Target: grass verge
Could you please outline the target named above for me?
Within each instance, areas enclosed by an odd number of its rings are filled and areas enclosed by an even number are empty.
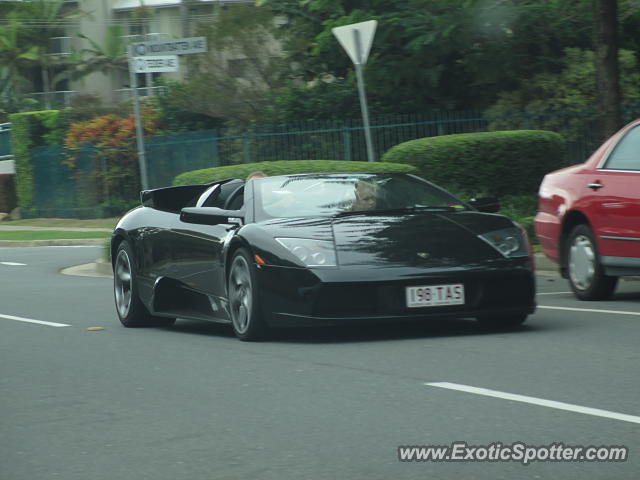
[[[87,228],[102,228],[113,229],[119,220],[119,216],[114,218],[94,219],[72,219],[50,218],[39,218],[7,221],[0,223],[0,226],[16,226],[41,227],[76,228],[76,227]]]
[[[99,231],[94,232],[78,231],[50,230],[11,230],[9,231],[0,231],[0,240],[20,241],[41,240],[74,239],[105,238],[110,237],[111,233]]]

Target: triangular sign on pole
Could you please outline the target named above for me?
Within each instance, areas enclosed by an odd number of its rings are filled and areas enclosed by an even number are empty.
[[[377,24],[377,20],[372,20],[333,28],[332,32],[350,57],[354,64],[359,65],[366,63],[371,47]]]

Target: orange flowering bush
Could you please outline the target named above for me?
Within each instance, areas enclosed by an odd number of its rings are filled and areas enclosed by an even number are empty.
[[[75,123],[70,126],[67,132],[64,143],[67,152],[65,163],[74,173],[76,180],[83,186],[82,190],[90,197],[85,200],[93,204],[112,203],[116,201],[131,201],[137,198],[140,187],[140,183],[136,136],[135,120],[134,116],[122,117],[109,114],[96,117],[88,121]],[[162,133],[158,113],[145,107],[142,114],[145,137]]]

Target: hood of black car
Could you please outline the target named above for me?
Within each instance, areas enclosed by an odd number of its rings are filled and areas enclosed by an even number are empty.
[[[449,268],[484,263],[489,260],[502,258],[501,253],[476,236],[480,233],[512,226],[511,222],[504,217],[470,212],[458,213],[417,213],[391,216],[354,216],[333,219],[333,229],[339,264],[343,266],[355,265],[404,266],[431,268]]]
[[[466,212],[414,212],[398,214],[361,214],[344,216],[283,219],[270,221],[267,228],[274,237],[296,237],[335,241],[339,266],[363,266],[374,267],[405,266],[429,268],[449,268],[482,264],[488,261],[504,258],[498,251],[479,238],[479,234],[514,226],[510,220],[500,215]]]

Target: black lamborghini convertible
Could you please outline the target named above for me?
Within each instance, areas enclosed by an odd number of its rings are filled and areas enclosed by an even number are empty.
[[[418,177],[404,174],[300,174],[247,180],[230,179],[202,185],[177,186],[141,192],[142,205],[124,215],[114,230],[111,243],[116,310],[123,325],[129,327],[172,324],[177,317],[229,323],[240,340],[257,340],[272,326],[321,325],[436,317],[473,317],[490,326],[520,325],[535,308],[535,289],[532,254],[525,231],[506,217],[493,213],[499,208],[492,198],[466,203],[442,189]]]

